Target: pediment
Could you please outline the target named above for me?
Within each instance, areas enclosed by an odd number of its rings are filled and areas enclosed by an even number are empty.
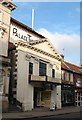
[[[58,53],[57,51],[49,41],[50,40],[40,40],[42,41],[39,40],[38,42],[38,40],[34,42],[30,45],[32,45],[37,48],[43,51],[55,56],[55,55],[61,57]]]

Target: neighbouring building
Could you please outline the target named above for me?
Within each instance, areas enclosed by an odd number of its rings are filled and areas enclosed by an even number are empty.
[[[9,82],[10,70],[10,61],[8,57],[8,45],[10,30],[10,15],[11,11],[15,9],[16,7],[15,5],[10,2],[6,1],[4,1],[0,3],[0,105],[2,105],[3,111],[6,111],[8,107],[8,86]]]
[[[65,62],[67,61],[62,61],[62,67],[61,65],[62,71],[62,78],[61,76],[62,80],[61,78],[62,84],[61,88],[62,94],[62,106],[73,105],[78,106],[82,106],[82,68],[79,66],[72,64],[74,63]]]
[[[56,105],[57,110],[58,109],[61,109],[61,60],[62,58],[61,57],[55,49],[48,39],[41,35],[36,32],[27,26],[20,22],[12,18],[11,19],[10,39],[9,44],[9,57],[11,61],[11,71],[10,75],[9,92],[9,102],[15,104],[16,104],[24,111],[31,110],[35,108],[36,107],[45,106],[43,107],[51,108]]]
[[[67,63],[67,64],[73,72],[73,78],[75,90],[75,105],[78,106],[82,106],[82,67],[69,63]]]
[[[62,99],[61,97],[62,101],[61,99],[62,103],[62,106],[65,106],[74,105],[75,101],[74,97],[75,99],[75,89],[74,85],[73,72],[70,68],[65,61],[62,61],[61,70],[62,74],[61,72],[61,79],[62,83],[61,88],[62,97],[61,95]]]

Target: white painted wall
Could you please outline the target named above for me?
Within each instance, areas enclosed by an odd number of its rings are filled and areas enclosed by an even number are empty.
[[[47,74],[48,76],[52,76],[52,68],[56,69],[56,77],[58,77],[60,81],[61,77],[61,62],[55,59],[48,56],[43,55],[45,54],[39,53],[37,52],[28,48],[22,47],[23,46],[18,46],[17,51],[18,49],[18,56],[17,60],[18,58],[17,67],[18,71],[17,72],[17,100],[18,100],[23,103],[23,109],[24,111],[31,110],[32,110],[34,106],[33,105],[33,99],[34,89],[33,85],[29,84],[28,77],[29,73],[28,69],[29,71],[28,67],[29,69],[29,62],[32,62],[33,64],[33,75],[39,75],[39,61],[34,60],[36,59],[35,58],[45,60],[45,61],[50,62],[50,63],[47,63]],[[60,107],[61,109],[61,87],[58,86],[57,85],[51,93],[51,101],[54,101],[57,105],[58,110]],[[26,59],[25,56],[28,55],[33,56],[29,59]],[[56,66],[57,64],[58,68],[57,70]],[[53,63],[52,67],[50,64],[51,63],[51,64]],[[34,58],[32,57],[36,57]],[[58,92],[58,96],[57,94]]]
[[[57,93],[57,109],[61,109],[61,85],[57,86],[56,85]]]
[[[52,68],[48,62],[47,65],[47,76],[52,77]]]
[[[51,92],[51,105],[55,105],[56,107],[56,109],[61,109],[61,86],[55,86],[53,90]],[[50,105],[50,107],[51,107],[51,106]]]
[[[28,70],[29,66],[28,68],[29,64],[29,61],[26,61],[25,57],[25,53],[21,51],[18,51],[18,57],[17,70],[18,70],[17,73],[17,100],[21,102],[22,104],[23,102],[23,106],[21,107],[23,107],[23,111],[32,110],[33,108],[33,86],[29,84],[28,79]]]
[[[8,96],[9,92],[9,73],[8,68],[3,69],[5,70],[5,76],[4,83],[5,91],[4,89],[5,94],[7,94]]]
[[[51,91],[51,95],[50,108],[51,110],[55,110],[56,100],[56,88],[54,87],[55,88]]]

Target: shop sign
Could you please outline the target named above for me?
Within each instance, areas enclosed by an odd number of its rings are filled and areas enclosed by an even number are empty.
[[[23,40],[28,41],[30,40],[31,35],[27,34],[25,35],[21,33],[18,29],[14,27],[13,30],[13,35]]]
[[[76,82],[76,86],[79,87],[81,87],[82,85],[81,79],[79,77]]]

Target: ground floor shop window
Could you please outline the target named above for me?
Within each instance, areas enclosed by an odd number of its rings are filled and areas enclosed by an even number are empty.
[[[62,91],[62,103],[63,105],[68,104],[72,104],[74,101],[74,97],[73,93],[70,92],[72,91],[69,91],[65,90],[67,91]]]
[[[69,86],[62,86],[62,106],[70,105],[74,105],[74,91],[73,87]]]
[[[75,95],[75,102],[76,106],[82,106],[82,92],[76,92]]]

